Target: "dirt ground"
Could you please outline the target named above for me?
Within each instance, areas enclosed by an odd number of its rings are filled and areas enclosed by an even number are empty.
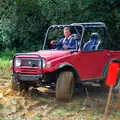
[[[65,102],[56,101],[55,94],[55,90],[51,89],[48,88],[48,86],[44,87],[45,88],[41,87],[37,89],[30,88],[29,92],[28,94],[23,91],[21,93],[14,91],[12,91],[10,84],[10,80],[6,79],[0,79],[0,120],[102,120],[103,118],[108,93],[103,89],[100,87],[80,87],[76,88],[74,97],[73,98],[70,102],[65,103]],[[108,120],[120,120],[120,94],[118,93],[113,93],[109,111],[108,116]]]

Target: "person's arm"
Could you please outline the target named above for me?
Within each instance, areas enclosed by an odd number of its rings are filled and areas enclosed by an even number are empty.
[[[62,49],[63,42],[64,38],[63,38],[59,40],[58,41],[56,44],[56,49]]]

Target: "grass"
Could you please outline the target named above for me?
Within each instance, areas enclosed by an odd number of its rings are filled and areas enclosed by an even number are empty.
[[[0,79],[7,79],[5,78],[10,79],[11,75],[11,73],[9,69],[10,65],[10,59],[11,61],[14,54],[16,52],[14,51],[4,50],[6,51],[0,52]]]
[[[10,60],[6,59],[8,60],[4,60],[0,58],[0,77],[1,79],[5,79],[5,78],[9,79],[11,75],[11,73],[9,69],[10,65]]]

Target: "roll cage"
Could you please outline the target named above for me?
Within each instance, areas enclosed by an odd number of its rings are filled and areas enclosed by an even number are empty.
[[[90,22],[86,23],[74,23],[67,25],[51,25],[47,30],[45,36],[44,43],[43,44],[43,48],[42,48],[44,51],[45,47],[48,37],[48,35],[51,30],[58,29],[63,29],[65,27],[71,27],[75,29],[73,30],[77,33],[76,34],[80,36],[79,40],[79,44],[78,49],[79,51],[81,47],[83,42],[84,42],[83,36],[84,37],[85,30],[99,28],[103,28],[105,40],[104,42],[105,46],[104,44],[104,49],[108,49],[109,47],[110,46],[106,43],[110,43],[108,42],[110,39],[108,33],[108,31],[106,25],[102,22]],[[80,31],[78,29],[78,27],[80,27],[82,31],[81,30],[81,34]]]

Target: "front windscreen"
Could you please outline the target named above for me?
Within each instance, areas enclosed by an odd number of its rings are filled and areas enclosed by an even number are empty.
[[[59,43],[57,42],[63,41],[64,43],[65,35],[64,30],[65,28],[69,28],[70,32],[70,36],[72,37],[68,37],[74,39],[78,42],[81,40],[81,34],[82,30],[81,27],[71,26],[54,26],[50,28],[47,35],[46,40],[45,47],[43,48],[47,50],[50,49],[55,49],[56,50],[57,49],[55,45]],[[68,43],[71,45],[72,47],[72,43]]]

